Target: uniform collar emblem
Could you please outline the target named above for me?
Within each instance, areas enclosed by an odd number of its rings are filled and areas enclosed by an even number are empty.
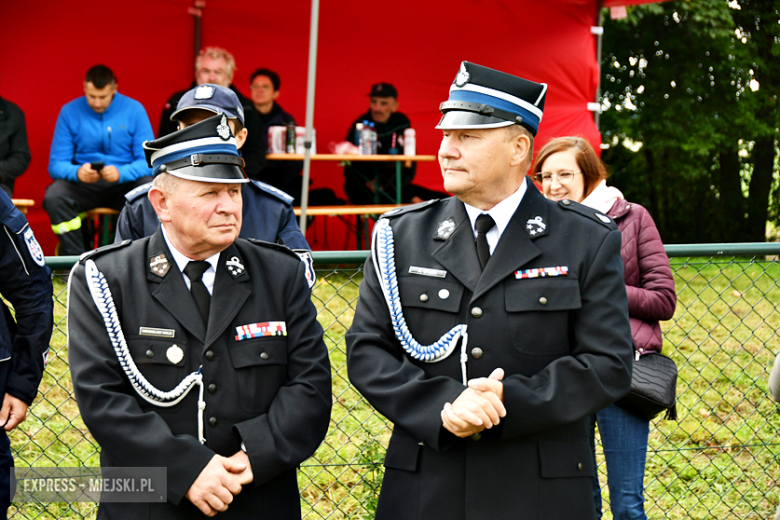
[[[170,264],[165,254],[162,253],[155,256],[150,259],[150,268],[151,272],[160,277],[164,277],[167,273],[170,268]]]
[[[226,141],[230,139],[230,129],[227,124],[227,120],[225,115],[223,113],[220,123],[217,127],[216,130],[220,138]]]
[[[197,100],[210,99],[213,97],[215,90],[214,88],[208,85],[201,85],[195,90],[194,97]]]
[[[233,278],[236,278],[242,275],[245,271],[244,267],[237,256],[232,256],[225,264],[226,268]]]
[[[543,216],[538,216],[528,219],[526,225],[526,229],[530,237],[532,238],[545,233],[547,226],[545,222]]]
[[[470,80],[470,76],[468,72],[465,67],[465,64],[462,62],[458,73],[455,80],[455,85],[459,87],[463,87]]]
[[[435,240],[447,240],[454,231],[456,226],[453,218],[449,216],[449,218],[445,220],[438,223],[436,235],[434,237]]]

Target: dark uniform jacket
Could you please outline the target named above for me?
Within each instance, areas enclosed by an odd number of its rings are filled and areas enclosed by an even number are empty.
[[[245,161],[245,172],[252,179],[260,179],[259,175],[264,166],[265,162],[267,136],[263,135],[261,122],[258,114],[254,108],[253,103],[232,84],[228,87],[236,94],[243,107],[245,122],[244,126],[248,131],[247,139],[240,152]],[[175,112],[179,101],[186,92],[197,86],[194,80],[189,88],[176,92],[170,96],[163,108],[159,125],[157,139],[176,131],[178,127],[178,122],[170,120],[170,116]]]
[[[12,196],[15,179],[26,170],[31,160],[31,156],[27,138],[24,113],[18,106],[0,97],[0,189],[4,190],[8,195]]]
[[[241,238],[254,238],[268,242],[279,243],[296,250],[311,250],[298,226],[289,195],[275,188],[256,181],[242,184],[242,197],[243,201]],[[159,220],[147,195],[152,183],[148,183],[129,192],[125,195],[126,203],[118,218],[115,239],[116,243],[129,239],[133,240],[154,234],[159,225]]]
[[[85,423],[101,447],[102,466],[167,467],[167,504],[102,504],[97,518],[150,518],[185,519],[203,517],[184,495],[215,453],[230,457],[245,444],[255,481],[244,488],[221,518],[300,519],[300,501],[295,468],[315,451],[326,434],[331,406],[331,383],[328,355],[303,273],[304,265],[285,247],[239,240],[221,253],[215,279],[208,327],[204,324],[180,272],[167,247],[160,231],[149,238],[107,246],[87,255],[74,267],[70,278],[68,310],[69,354],[76,398]],[[84,262],[92,257],[110,287],[132,359],[145,377],[159,390],[170,391],[187,375],[202,367],[205,403],[204,425],[206,445],[198,442],[197,387],[174,407],[162,408],[150,404],[137,394],[120,366],[99,313],[86,284]],[[269,322],[285,322],[286,336],[248,336],[242,326]],[[174,364],[169,357],[174,344],[184,351],[183,359]]]
[[[30,405],[35,398],[45,365],[53,324],[52,280],[49,268],[45,266],[43,253],[25,217],[13,204],[8,196],[0,190],[0,294],[14,306],[15,318],[4,303],[0,300],[0,362],[11,365],[8,370],[4,368],[0,373],[8,374],[0,383],[0,401],[6,392]]]
[[[395,239],[395,260],[400,300],[409,330],[420,344],[429,346],[457,324],[468,324],[467,379],[489,376],[495,368],[504,368],[504,403],[508,413],[498,426],[463,440],[444,430],[440,413],[445,403],[454,401],[463,391],[459,344],[446,359],[431,364],[414,360],[400,348],[371,259],[367,262],[353,324],[347,334],[349,379],[378,410],[395,424],[385,459],[385,474],[376,518],[380,520],[589,519],[595,518],[592,481],[595,471],[588,439],[589,415],[624,396],[630,386],[632,349],[620,250],[621,236],[613,222],[601,223],[594,211],[570,201],[549,202],[528,181],[528,188],[483,273],[480,269],[472,229],[463,203],[454,198],[411,206],[389,217]],[[566,275],[537,277],[523,271],[548,267],[568,267]],[[432,269],[424,275],[410,273],[411,266]],[[455,228],[447,237],[447,226],[439,224],[451,218]]]

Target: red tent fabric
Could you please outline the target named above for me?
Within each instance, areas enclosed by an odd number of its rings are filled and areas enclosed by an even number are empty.
[[[320,6],[319,44],[314,122],[318,152],[329,152],[329,144],[343,140],[352,120],[367,109],[367,93],[372,82],[387,81],[397,85],[401,110],[408,115],[417,131],[417,153],[435,155],[441,134],[433,128],[439,119],[438,104],[447,98],[448,89],[463,59],[549,84],[546,111],[536,143],[537,149],[552,136],[580,134],[597,146],[601,139],[586,104],[594,100],[598,79],[595,36],[590,32],[598,11],[596,0],[506,0],[427,2],[399,0],[390,4],[348,0],[322,0]],[[156,130],[164,102],[172,92],[187,87],[192,80],[193,36],[192,0],[137,1],[114,3],[92,0],[69,2],[2,2],[0,44],[4,55],[0,72],[0,95],[24,109],[33,161],[25,174],[16,181],[15,197],[35,199],[37,206],[27,215],[47,255],[53,254],[56,241],[41,203],[50,178],[47,172],[49,149],[57,114],[63,104],[82,94],[83,73],[94,64],[103,63],[115,70],[121,92],[143,103]],[[258,2],[251,0],[208,0],[202,14],[202,45],[223,46],[235,55],[238,69],[233,82],[247,95],[251,71],[260,66],[277,70],[282,78],[280,104],[304,124],[311,1]],[[342,169],[331,163],[313,163],[312,171],[313,187],[330,187],[342,195]],[[434,189],[442,189],[437,163],[420,163],[416,182]],[[307,236],[316,248],[340,249],[351,246],[332,229],[330,243],[324,242],[315,229]],[[606,0],[604,6],[646,3],[635,0]]]

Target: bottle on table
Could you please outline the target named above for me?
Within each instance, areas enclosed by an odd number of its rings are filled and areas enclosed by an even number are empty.
[[[359,154],[362,155],[370,155],[371,151],[370,135],[368,125],[368,121],[364,121],[361,123],[356,123],[356,134],[358,142]]]
[[[370,138],[370,144],[371,154],[374,155],[378,154],[378,135],[376,131],[374,122],[369,122]]]
[[[416,155],[416,131],[411,128],[407,128],[404,132],[404,155]]]
[[[296,151],[295,147],[296,143],[296,127],[294,123],[291,122],[286,125],[286,153],[290,154],[294,154]]]

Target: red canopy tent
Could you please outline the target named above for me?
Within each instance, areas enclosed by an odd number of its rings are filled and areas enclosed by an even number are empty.
[[[438,103],[444,100],[461,60],[468,60],[549,84],[546,111],[536,143],[537,149],[552,136],[579,134],[598,145],[601,139],[587,105],[595,99],[599,76],[595,39],[590,28],[598,23],[598,0],[435,1],[398,0],[392,4],[347,0],[321,0],[314,123],[318,152],[328,152],[329,144],[343,139],[353,118],[367,109],[366,95],[372,82],[389,81],[398,87],[400,109],[409,116],[417,132],[417,153],[436,154],[440,133],[433,129],[439,118]],[[82,94],[83,75],[90,66],[102,62],[113,69],[119,80],[119,91],[143,103],[156,130],[164,102],[172,92],[186,87],[191,83],[194,41],[192,0],[140,0],[118,3],[90,0],[71,2],[2,2],[0,12],[5,28],[0,33],[0,48],[4,49],[0,77],[0,95],[24,109],[33,162],[17,182],[14,197],[35,199],[36,205],[27,215],[46,253],[52,255],[56,241],[40,204],[50,179],[47,172],[49,148],[57,115],[63,104]],[[201,44],[223,46],[235,55],[238,67],[233,83],[248,95],[249,75],[261,65],[278,71],[282,78],[280,104],[304,123],[311,0],[260,2],[249,0],[208,0],[202,11]],[[312,166],[313,187],[329,187],[342,194],[342,170],[335,164],[318,163]],[[441,190],[440,175],[436,163],[420,163],[415,183]],[[349,244],[334,237],[330,244],[308,234],[316,248],[341,249]],[[603,7],[644,3],[648,0],[605,0]]]

